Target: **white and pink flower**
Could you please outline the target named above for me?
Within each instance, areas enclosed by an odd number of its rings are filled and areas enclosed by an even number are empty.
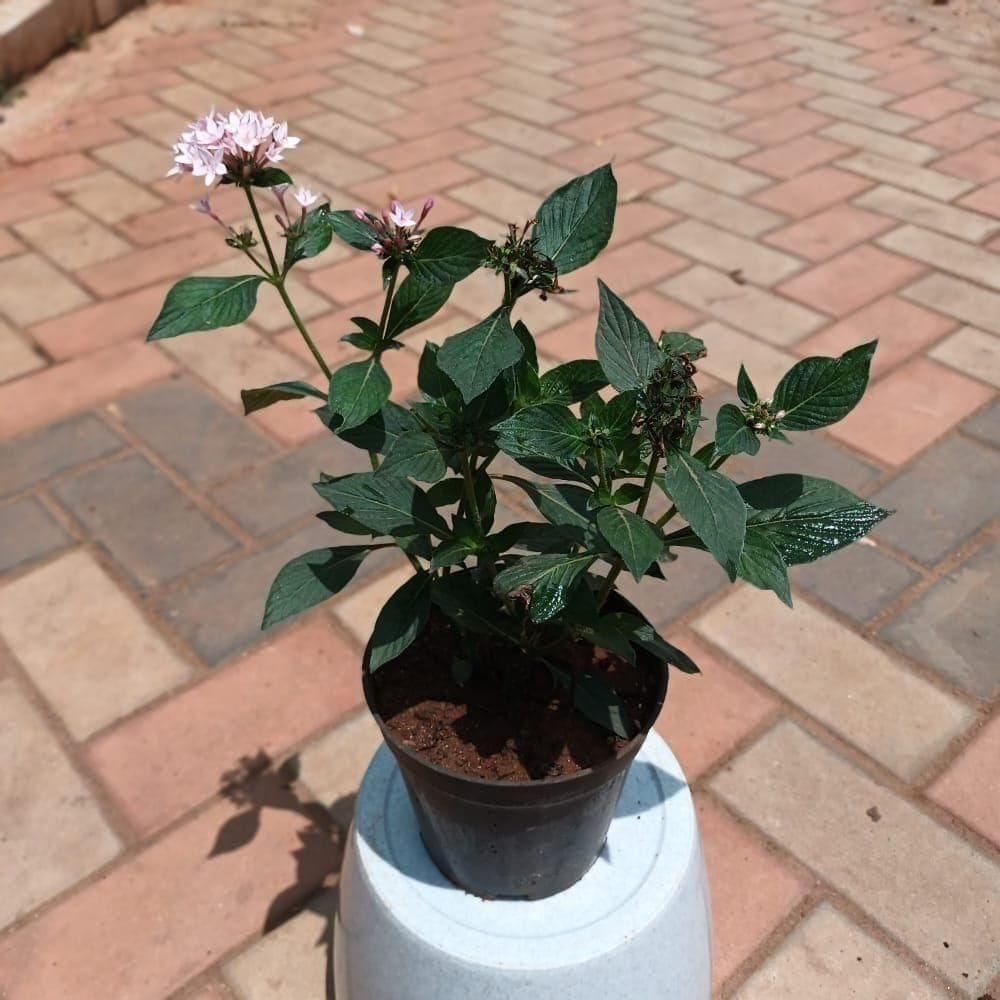
[[[204,178],[207,187],[224,178],[234,181],[248,181],[256,173],[282,160],[284,151],[295,148],[301,140],[297,137],[289,136],[287,122],[278,122],[259,111],[236,109],[224,115],[213,110],[189,125],[173,148],[175,162],[167,175],[189,174]]]
[[[391,201],[389,208],[383,209],[379,217],[371,215],[361,208],[354,209],[353,214],[360,222],[365,223],[372,233],[373,241],[369,249],[379,257],[398,259],[404,254],[415,249],[422,237],[420,227],[434,204],[433,198],[428,198],[423,205],[420,215],[416,216],[415,210],[408,210],[397,200]]]

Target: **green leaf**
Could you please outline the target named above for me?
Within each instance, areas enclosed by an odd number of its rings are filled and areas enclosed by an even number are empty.
[[[464,492],[464,482],[462,478],[456,477],[442,480],[429,487],[426,494],[428,500],[435,508],[455,504],[461,500]]]
[[[837,550],[860,538],[891,512],[866,502],[844,487],[826,479],[794,474],[786,474],[767,477],[742,484],[738,489],[749,508],[747,524],[772,542],[786,564],[790,566],[813,561]]]
[[[300,260],[314,257],[326,250],[332,240],[334,230],[331,221],[329,204],[324,204],[307,212],[301,228],[294,231],[298,234],[287,237],[284,258],[284,268],[286,272]]]
[[[686,332],[672,331],[664,331],[661,335],[659,343],[664,351],[675,356],[683,356],[692,361],[705,357],[707,353],[706,345],[703,340]]]
[[[744,537],[747,517],[743,499],[735,484],[719,472],[710,470],[690,455],[681,451],[671,451],[668,456],[668,463],[661,482],[682,516],[716,559],[725,569],[731,580],[735,578]]]
[[[373,244],[377,239],[370,223],[377,221],[370,213],[365,213],[369,222],[364,222],[358,219],[351,210],[339,210],[328,213],[328,221],[333,231],[338,237],[349,245],[356,249],[370,252]]]
[[[722,406],[717,414],[715,440],[715,452],[719,455],[731,455],[743,453],[755,456],[760,448],[760,442],[757,435],[747,422],[745,415],[736,405],[726,403]]]
[[[570,460],[583,453],[588,443],[586,428],[566,406],[553,403],[544,403],[524,408],[495,426],[497,444],[506,453],[514,457],[531,457],[539,455],[558,460]]]
[[[766,529],[748,524],[743,548],[738,568],[738,576],[757,588],[774,591],[785,604],[791,607],[792,601],[787,566],[779,550],[769,536]]]
[[[574,704],[579,711],[593,722],[623,739],[631,739],[634,734],[634,730],[624,703],[608,682],[601,676],[588,672],[583,672],[578,675],[574,691]]]
[[[501,307],[474,327],[449,337],[438,350],[437,361],[439,368],[456,384],[466,404],[486,391],[494,382],[503,370],[515,364],[523,356],[524,348],[512,329],[508,311]]]
[[[431,570],[459,564],[479,551],[479,547],[474,539],[463,538],[443,543],[435,549],[431,561]]]
[[[447,302],[453,287],[446,283],[423,280],[419,276],[410,274],[400,285],[394,297],[390,310],[386,331],[387,338],[393,338],[429,319]]]
[[[601,532],[610,545],[621,557],[637,582],[641,580],[648,568],[662,553],[664,546],[661,534],[655,527],[637,514],[622,507],[602,507],[597,514],[597,523]]]
[[[597,558],[593,553],[572,554],[558,553],[525,557],[498,574],[493,583],[498,592],[507,593],[519,587],[531,586],[531,595],[529,609],[531,619],[537,623],[552,620],[566,605],[570,594],[581,576]]]
[[[407,479],[393,476],[380,477],[370,472],[344,476],[334,481],[314,484],[317,493],[333,507],[377,533],[404,537],[416,534],[429,534],[448,540],[452,534],[441,516],[430,503],[423,491]]]
[[[380,410],[387,400],[391,389],[391,382],[380,362],[374,358],[345,365],[334,373],[329,386],[329,410],[342,418],[336,430],[348,430],[359,426]]]
[[[271,188],[280,185],[292,185],[292,178],[284,171],[275,167],[268,167],[256,171],[250,180],[250,185],[254,187]]]
[[[368,670],[372,672],[399,656],[422,632],[428,620],[431,602],[431,574],[421,572],[413,576],[390,596],[377,617],[368,647]]]
[[[322,391],[302,381],[294,380],[286,382],[282,382],[259,388],[242,390],[241,395],[245,415],[270,406],[279,401],[310,397],[326,401],[327,397]]]
[[[687,654],[661,637],[651,624],[638,615],[625,612],[616,612],[608,615],[602,620],[609,619],[613,620],[617,628],[627,635],[630,641],[649,652],[662,662],[676,667],[685,673],[696,674],[701,671]]]
[[[444,476],[447,470],[446,462],[436,441],[426,432],[416,430],[405,432],[394,440],[378,470],[378,476],[408,476],[423,482],[436,482]]]
[[[288,562],[278,573],[271,586],[266,602],[262,628],[266,628],[316,605],[342,590],[352,579],[361,563],[371,550],[385,546],[370,546],[364,545],[327,548],[310,551]]]
[[[597,357],[606,376],[612,385],[620,391],[645,388],[654,372],[664,359],[646,327],[622,300],[602,282],[598,280],[600,304],[596,340]]]
[[[594,360],[578,360],[563,364],[551,369],[541,376],[539,387],[542,395],[548,401],[570,404],[580,402],[607,386],[608,382],[599,363]]]
[[[409,411],[392,401],[388,401],[379,412],[374,414],[363,423],[354,428],[342,430],[335,424],[340,418],[330,414],[328,406],[318,411],[322,420],[344,440],[362,450],[383,454],[388,451],[395,439],[401,434],[409,430],[419,429],[418,423]]]
[[[322,511],[315,516],[335,530],[352,535],[366,535],[374,537],[373,531],[351,518],[337,511]]]
[[[837,358],[825,357],[808,357],[795,364],[781,380],[776,388],[771,408],[773,413],[784,412],[779,425],[783,430],[802,431],[824,427],[840,420],[855,407],[862,397],[868,384],[870,365],[878,341],[872,341],[852,349]]]
[[[530,551],[541,552],[564,549],[566,542],[565,536],[558,532],[554,532],[549,524],[529,521],[511,523],[486,540],[488,549],[496,555],[501,555],[512,549],[524,549]]]
[[[737,393],[739,398],[745,405],[750,406],[759,401],[758,393],[743,364],[741,363],[737,381]]]
[[[239,324],[250,316],[256,306],[258,287],[264,279],[262,275],[244,275],[235,277],[190,277],[177,282],[168,292],[163,306],[147,336],[148,341],[171,338],[190,332],[208,330]]]
[[[432,587],[432,600],[462,631],[502,637],[515,643],[519,642],[520,630],[516,621],[505,612],[499,598],[479,583],[470,571],[464,571],[436,577]]]
[[[534,235],[537,239],[537,251],[553,260],[560,274],[566,274],[590,262],[608,243],[613,229],[617,200],[617,183],[609,164],[570,181],[548,196],[537,211]]]
[[[515,476],[505,476],[505,480],[513,483],[525,491],[538,510],[549,523],[564,529],[573,529],[570,536],[582,543],[596,537],[595,522],[588,506],[592,491],[576,485],[558,483],[544,486]]]
[[[491,242],[468,230],[455,227],[438,227],[427,232],[414,253],[409,265],[411,274],[421,280],[453,285],[465,278],[481,266],[486,257]]]

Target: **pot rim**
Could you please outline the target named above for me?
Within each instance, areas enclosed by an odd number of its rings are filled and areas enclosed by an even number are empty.
[[[638,733],[613,756],[595,766],[580,770],[570,775],[513,782],[497,779],[481,778],[444,767],[423,756],[405,744],[387,724],[375,706],[371,684],[372,675],[368,668],[370,647],[366,646],[362,662],[362,686],[367,707],[379,727],[385,741],[415,764],[430,771],[446,780],[467,782],[476,787],[517,789],[540,788],[560,789],[614,767],[625,757],[634,757],[648,733],[653,727],[665,703],[669,678],[669,664],[661,663],[660,680],[654,699],[655,704],[647,722],[642,725]],[[612,596],[633,611],[637,610],[619,593],[615,590]],[[638,650],[638,658],[656,662],[651,654]]]

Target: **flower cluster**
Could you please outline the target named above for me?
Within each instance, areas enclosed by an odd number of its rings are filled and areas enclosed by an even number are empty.
[[[167,175],[188,174],[204,178],[207,187],[221,180],[237,183],[248,183],[257,173],[282,160],[284,150],[296,148],[299,138],[288,135],[287,122],[278,122],[258,111],[235,110],[223,115],[214,110],[190,124],[173,148],[175,163]]]
[[[428,198],[424,203],[420,216],[416,217],[414,211],[407,210],[399,201],[393,199],[388,210],[383,210],[380,217],[373,216],[360,208],[354,210],[354,216],[369,228],[374,238],[370,249],[378,256],[388,259],[399,260],[407,253],[413,251],[419,243],[421,236],[420,226],[434,205],[434,198]]]

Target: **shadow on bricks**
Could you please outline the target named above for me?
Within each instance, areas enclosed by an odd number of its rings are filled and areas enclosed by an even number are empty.
[[[260,827],[262,812],[267,809],[290,811],[303,817],[304,825],[297,833],[299,845],[292,853],[295,864],[295,879],[273,899],[264,918],[262,933],[267,934],[303,910],[309,910],[325,919],[317,944],[326,948],[325,975],[327,1000],[334,1000],[333,959],[333,930],[336,900],[331,903],[330,879],[340,873],[348,829],[353,815],[355,794],[344,795],[328,808],[303,797],[296,784],[299,772],[299,757],[294,755],[278,765],[261,749],[255,756],[242,756],[234,768],[223,773],[220,778],[220,794],[241,809],[220,827],[209,855],[213,857],[242,849],[252,842]]]

